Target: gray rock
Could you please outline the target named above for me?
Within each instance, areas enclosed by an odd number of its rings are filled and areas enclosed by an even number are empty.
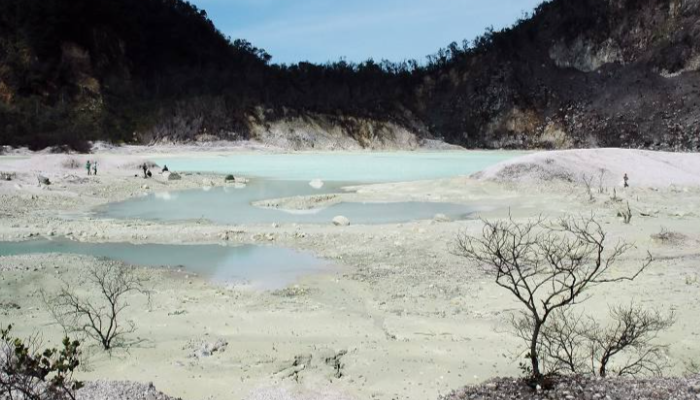
[[[335,226],[348,226],[350,225],[350,221],[347,217],[341,216],[335,216],[332,221]]]
[[[37,177],[39,185],[47,185],[47,186],[51,184],[50,180],[46,177],[41,175],[38,175]]]
[[[91,382],[87,382],[84,387],[79,390],[76,397],[77,400],[179,400],[181,399],[168,396],[156,390],[152,383],[145,384],[141,383],[125,381],[95,381]]]
[[[180,174],[173,172],[168,172],[166,178],[169,181],[173,181],[180,180],[182,179],[180,175]]]
[[[697,394],[694,390],[700,385],[700,374],[685,378],[651,378],[641,379],[612,378],[602,379],[592,377],[576,376],[556,377],[549,380],[547,387],[538,392],[532,389],[524,380],[515,378],[498,378],[481,385],[466,387],[440,398],[442,400],[480,400],[513,399],[527,400],[544,399],[560,400],[569,399],[588,399],[633,400],[643,399],[650,400],[695,400]]]

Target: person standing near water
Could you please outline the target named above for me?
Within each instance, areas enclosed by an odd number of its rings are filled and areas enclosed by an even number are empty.
[[[87,174],[88,176],[91,175],[91,162],[88,160],[86,163]]]
[[[623,178],[624,186],[625,188],[629,187],[628,181],[629,179],[627,173],[625,173]]]
[[[93,175],[97,175],[97,161],[93,161]]]
[[[148,178],[147,173],[148,168],[145,162],[142,166],[143,174],[144,174],[144,178]]]

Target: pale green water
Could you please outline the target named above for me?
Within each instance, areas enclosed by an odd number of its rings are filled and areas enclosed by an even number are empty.
[[[281,288],[291,283],[304,274],[332,270],[332,264],[309,254],[279,247],[257,246],[250,245],[234,247],[211,245],[172,245],[150,244],[139,245],[124,243],[86,243],[60,239],[55,240],[36,240],[20,242],[0,242],[0,256],[46,253],[62,253],[86,255],[123,261],[135,265],[151,267],[178,267],[218,282],[229,283],[246,282],[255,287],[269,289]]]
[[[251,202],[268,199],[338,192],[343,184],[351,182],[355,184],[444,178],[469,174],[524,153],[512,152],[483,152],[452,151],[439,153],[417,152],[373,153],[306,153],[284,154],[236,154],[221,156],[204,155],[196,158],[161,157],[156,160],[162,165],[167,165],[171,171],[206,172],[256,177],[246,188],[236,189],[229,187],[151,195],[114,204],[98,210],[99,215],[113,218],[158,220],[163,221],[205,219],[220,223],[234,224],[277,223],[330,223],[334,216],[341,215],[348,217],[353,224],[373,224],[398,223],[432,218],[436,214],[444,214],[453,219],[464,219],[479,207],[457,204],[426,202],[367,203],[343,203],[326,208],[293,213],[277,210],[252,207]],[[307,183],[313,179],[322,179],[326,184],[319,190],[313,189]]]
[[[326,185],[320,190],[312,189],[307,182],[254,180],[244,188],[219,187],[208,190],[192,190],[159,194],[152,194],[118,203],[112,203],[97,211],[98,216],[122,219],[137,219],[167,221],[205,219],[219,223],[232,224],[282,223],[319,224],[330,224],[335,216],[342,215],[350,219],[352,224],[375,224],[407,222],[412,220],[431,219],[438,213],[443,214],[453,219],[463,219],[477,209],[473,206],[445,203],[420,202],[378,203],[343,203],[320,209],[290,212],[256,207],[251,205],[253,201],[294,196],[339,192],[339,185]]]
[[[329,181],[362,182],[390,182],[424,180],[466,175],[473,173],[500,162],[525,154],[524,152],[497,151],[450,151],[440,152],[342,153],[247,154],[236,154],[217,156],[205,155],[195,158],[171,157],[165,156],[154,159],[161,165],[166,164],[170,170],[181,171],[218,173],[260,177],[278,180],[297,180],[308,181],[314,179]]]

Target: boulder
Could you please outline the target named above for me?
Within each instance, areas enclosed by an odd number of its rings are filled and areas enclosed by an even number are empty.
[[[51,183],[49,179],[49,178],[46,177],[41,175],[38,175],[37,177],[39,185],[50,185]]]
[[[165,175],[167,180],[169,181],[173,181],[180,180],[182,179],[180,175],[180,174],[173,172],[167,172],[163,174]]]
[[[341,216],[335,216],[332,221],[335,226],[348,226],[350,225],[350,221],[347,217]]]

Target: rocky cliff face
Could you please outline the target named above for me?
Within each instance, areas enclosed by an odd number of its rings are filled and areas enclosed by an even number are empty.
[[[473,146],[518,148],[527,147],[547,147],[556,148],[602,146],[623,146],[670,149],[698,149],[700,145],[698,122],[700,115],[698,102],[700,39],[700,2],[696,0],[560,0],[543,4],[532,18],[507,31],[490,36],[482,51],[459,56],[423,84],[429,94],[422,105],[423,117],[431,122],[431,130],[445,132],[448,140]]]
[[[436,146],[430,134],[421,133],[421,128],[412,129],[398,123],[368,118],[307,112],[301,113],[295,112],[280,116],[274,110],[258,107],[251,110],[240,120],[234,119],[221,98],[199,99],[180,104],[174,108],[174,112],[159,117],[158,122],[151,127],[138,133],[138,141],[144,143],[171,143],[249,140],[254,140],[271,146],[295,150],[359,150],[363,149],[382,150],[410,150],[428,146],[432,148]]]
[[[553,0],[542,4],[531,17],[502,32],[488,33],[467,50],[454,51],[423,68],[368,63],[357,67],[339,63],[327,67],[304,64],[284,68],[268,64],[269,56],[245,42],[227,43],[206,17],[206,13],[180,1],[146,0],[45,0],[7,0],[0,15],[0,143],[18,145],[76,144],[89,138],[142,143],[253,139],[295,148],[414,148],[425,140],[438,139],[468,147],[495,148],[559,148],[613,146],[684,150],[700,150],[700,0]],[[152,26],[168,26],[167,30],[153,30]]]

